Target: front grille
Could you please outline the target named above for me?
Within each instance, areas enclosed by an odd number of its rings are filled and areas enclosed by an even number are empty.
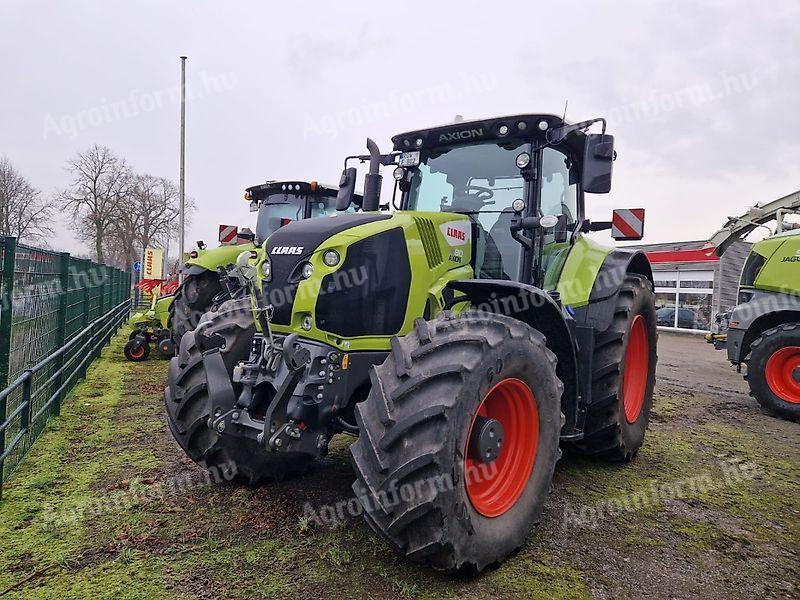
[[[265,284],[265,292],[267,303],[272,305],[274,309],[271,322],[280,325],[290,325],[293,303],[298,288],[299,282],[290,283],[289,280],[296,274],[298,265],[306,260],[295,256],[279,256],[271,256],[271,280]]]
[[[415,217],[414,220],[420,235],[421,240],[428,264],[431,269],[441,265],[444,259],[437,239],[436,228],[431,220],[423,217]]]
[[[321,330],[344,337],[353,337],[371,335],[393,335],[399,332],[404,322],[411,281],[411,272],[408,253],[402,228],[395,228],[356,242],[348,248],[345,260],[339,269],[323,278],[320,293],[316,303],[315,316],[316,325]]]

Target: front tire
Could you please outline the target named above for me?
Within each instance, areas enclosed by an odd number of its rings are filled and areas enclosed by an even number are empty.
[[[170,360],[169,384],[163,392],[169,427],[177,442],[190,458],[202,467],[215,473],[235,474],[237,479],[251,486],[265,479],[280,480],[291,474],[304,471],[309,461],[305,456],[269,452],[249,438],[220,435],[206,426],[210,415],[206,376],[201,354],[195,339],[195,331],[190,331],[183,337],[178,355]],[[236,363],[248,359],[255,328],[249,297],[225,302],[219,308],[204,315],[202,322],[211,322],[202,329],[207,336],[217,334],[225,338],[225,346],[220,351],[230,378]]]
[[[792,323],[781,325],[765,331],[751,345],[751,350],[745,361],[747,368],[746,378],[752,394],[765,410],[783,418],[791,420],[800,420],[800,324]]]
[[[643,443],[652,404],[657,358],[657,320],[652,287],[648,279],[640,275],[628,274],[624,280],[617,297],[613,320],[608,329],[596,335],[592,369],[592,399],[585,419],[583,439],[570,445],[570,449],[582,454],[614,461],[631,461]]]
[[[134,362],[142,362],[148,360],[150,353],[150,346],[144,337],[139,334],[128,341],[125,345],[123,351],[127,360]]]
[[[221,291],[219,276],[216,272],[206,270],[198,274],[188,275],[177,291],[169,308],[172,334],[176,347],[180,347],[182,337],[188,332],[194,330],[204,314],[211,309],[214,297]]]
[[[367,523],[405,557],[440,570],[476,573],[503,559],[523,543],[533,525],[537,523],[550,487],[559,452],[561,420],[560,398],[564,387],[556,376],[556,357],[546,348],[544,336],[520,321],[500,315],[468,315],[456,317],[448,312],[430,322],[418,319],[413,332],[393,340],[393,350],[385,362],[371,372],[372,388],[367,399],[356,405],[356,416],[361,434],[350,450],[357,478],[353,488],[362,503]],[[498,457],[489,463],[478,460],[472,437],[480,417],[499,424],[495,438],[501,441]]]

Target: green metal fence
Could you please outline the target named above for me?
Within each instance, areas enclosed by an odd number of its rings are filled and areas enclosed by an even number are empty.
[[[130,309],[131,285],[130,273],[58,252],[18,244],[14,238],[2,237],[0,244],[0,489],[43,430],[48,418],[60,412],[61,403],[127,316]]]

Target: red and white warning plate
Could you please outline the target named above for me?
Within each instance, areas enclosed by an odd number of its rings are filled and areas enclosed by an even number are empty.
[[[635,208],[633,209],[616,209],[613,211],[612,224],[612,237],[616,240],[638,240],[642,239],[644,231],[645,209],[641,208]]]
[[[238,232],[238,227],[230,225],[219,225],[219,242],[222,244],[235,244],[237,240]]]

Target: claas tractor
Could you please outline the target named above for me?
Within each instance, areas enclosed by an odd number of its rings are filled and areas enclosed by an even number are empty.
[[[728,359],[741,370],[742,365],[746,366],[746,377],[751,393],[765,410],[789,420],[800,420],[800,276],[800,231],[792,230],[755,242],[742,270],[737,305],[731,313],[719,317],[727,327],[722,327],[715,341],[716,349],[727,348]]]
[[[350,449],[355,478],[353,488],[368,524],[378,535],[408,559],[448,572],[477,572],[502,560],[522,544],[542,512],[561,450],[616,461],[631,461],[643,443],[651,408],[656,366],[656,320],[651,268],[643,252],[605,248],[584,234],[612,228],[613,221],[594,222],[585,217],[585,197],[610,190],[615,143],[602,118],[571,124],[551,114],[528,114],[445,125],[394,136],[394,150],[385,155],[368,139],[369,153],[346,161],[336,206],[349,206],[358,174],[351,160],[368,162],[361,213],[295,222],[272,233],[261,256],[243,267],[252,298],[228,303],[204,316],[196,331],[184,337],[178,356],[172,361],[165,399],[168,421],[176,440],[191,458],[209,469],[235,462],[237,477],[247,483],[297,474],[325,452],[334,434],[357,436]],[[380,211],[381,167],[393,168],[393,212]],[[627,239],[639,237],[641,231],[629,226],[623,233]],[[587,133],[595,123],[602,123],[602,133]]]
[[[132,316],[130,322],[135,329],[129,334],[129,340],[123,348],[124,355],[129,361],[138,362],[147,360],[151,352],[151,344],[156,346],[162,358],[172,358],[175,354],[175,348],[168,325],[170,313],[169,308],[173,301],[174,296],[170,294],[161,296],[154,292],[149,310],[137,312]]]
[[[243,250],[256,250],[273,231],[290,222],[331,213],[335,210],[335,201],[338,191],[336,187],[321,185],[314,181],[269,181],[263,184],[247,188],[243,197],[250,203],[250,211],[258,213],[254,239],[234,245],[224,245],[211,249],[205,248],[203,242],[198,242],[198,249],[191,252],[184,268],[184,280],[177,292],[170,310],[170,322],[174,343],[179,346],[181,339],[186,332],[195,328],[201,316],[212,307],[215,297],[219,301],[235,294],[237,279],[227,277],[227,271],[234,263]]]

